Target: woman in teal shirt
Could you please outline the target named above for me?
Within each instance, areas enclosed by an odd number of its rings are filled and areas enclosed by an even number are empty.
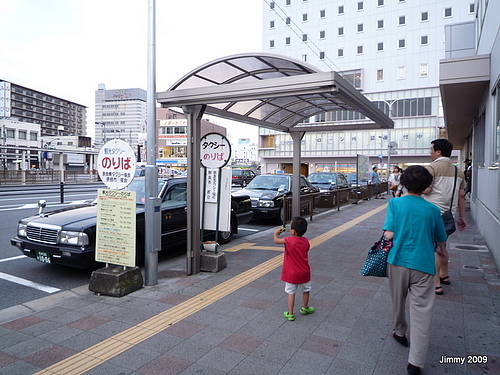
[[[410,166],[401,177],[401,183],[408,191],[407,195],[389,201],[384,228],[386,239],[393,239],[393,245],[388,254],[388,265],[387,270],[392,301],[394,324],[393,337],[404,346],[409,346],[408,341],[405,335],[408,326],[405,316],[405,305],[407,296],[409,296],[410,321],[411,327],[410,339],[411,343],[407,369],[409,374],[420,374],[420,368],[425,366],[430,337],[430,331],[435,293],[434,286],[435,264],[435,249],[440,257],[447,238],[439,208],[435,205],[424,200],[421,195],[426,188],[431,185],[432,176],[427,169],[421,166]]]

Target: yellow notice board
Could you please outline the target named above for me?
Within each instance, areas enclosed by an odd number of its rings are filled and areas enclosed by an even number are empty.
[[[135,266],[136,223],[136,191],[128,191],[105,189],[98,189],[97,218],[96,249],[95,253],[96,261],[118,265],[133,267]]]

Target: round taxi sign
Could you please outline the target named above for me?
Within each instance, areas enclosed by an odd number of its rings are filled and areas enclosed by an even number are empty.
[[[225,166],[229,161],[231,156],[231,146],[228,140],[224,135],[217,133],[209,133],[204,136],[200,139],[201,154],[201,164],[206,168],[221,168]]]
[[[114,140],[108,141],[101,149],[98,155],[97,166],[98,174],[107,187],[111,189],[122,189],[128,186],[134,177],[136,166],[136,157],[131,147],[125,142],[115,138]]]

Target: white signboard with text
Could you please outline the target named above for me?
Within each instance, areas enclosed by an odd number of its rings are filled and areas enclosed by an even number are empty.
[[[103,189],[98,189],[97,224],[95,261],[131,267],[135,267],[136,223],[136,192],[132,191]]]
[[[136,166],[136,159],[133,149],[125,142],[118,139],[114,139],[107,142],[101,149],[98,155],[97,164],[98,173],[103,183],[111,189],[122,189],[129,185],[134,177]]]

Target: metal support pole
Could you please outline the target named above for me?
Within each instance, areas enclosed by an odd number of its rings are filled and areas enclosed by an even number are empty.
[[[61,204],[64,203],[64,182],[60,182],[60,202]]]
[[[290,132],[293,142],[293,161],[292,194],[292,217],[300,216],[300,189],[301,149],[301,142],[306,132]]]
[[[187,170],[189,171],[187,177],[187,205],[188,209],[187,214],[187,275],[199,273],[201,269],[201,241],[200,236],[201,226],[200,222],[201,212],[201,206],[200,202],[201,194],[200,190],[201,182],[200,172],[201,170],[201,152],[200,148],[201,132],[201,119],[205,110],[206,106],[192,106],[182,107],[187,119],[187,134],[188,138],[187,147]]]
[[[59,155],[59,160],[60,178],[60,182],[63,182],[63,184],[65,180],[64,177],[64,156],[62,152],[60,152]]]
[[[156,165],[157,136],[156,127],[156,102],[155,98],[156,94],[155,76],[156,42],[155,28],[156,6],[155,0],[148,0],[148,42],[147,95],[147,113],[148,117],[147,130],[147,163],[145,171],[146,189],[145,239],[145,286],[157,285],[158,281],[158,254],[155,248],[155,238],[159,238],[161,234],[158,230],[158,226],[154,224],[155,217],[154,214],[156,199],[158,195],[158,171]]]

